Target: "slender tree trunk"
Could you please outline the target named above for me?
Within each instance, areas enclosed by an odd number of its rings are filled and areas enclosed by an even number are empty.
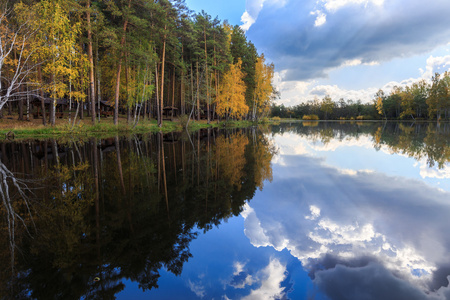
[[[165,162],[164,143],[162,137],[161,138],[161,145],[162,163],[163,179],[164,187],[164,191],[166,206],[168,214],[169,212],[169,205],[167,189],[166,171]],[[162,133],[159,134],[162,136]]]
[[[77,104],[77,108],[74,118],[73,123],[71,129],[73,129],[76,123],[76,121],[78,114],[80,106],[80,101],[78,101]]]
[[[155,76],[156,94],[156,104],[157,116],[157,120],[158,126],[161,126],[162,123],[161,118],[162,118],[161,113],[159,95],[159,84],[158,79],[159,77],[157,64],[155,64]]]
[[[45,103],[44,96],[42,88],[39,89],[41,100],[41,109],[42,115],[43,125],[46,126],[45,109]],[[42,73],[41,65],[39,65],[38,68],[38,75],[39,81],[42,85],[43,84]]]
[[[94,66],[93,52],[92,39],[91,27],[90,14],[90,0],[87,0],[86,7],[87,30],[88,40],[88,53],[90,68],[90,88],[91,110],[91,117],[92,123],[94,126],[96,117],[95,112],[95,93]]]
[[[98,39],[97,37],[96,50],[96,66],[97,84],[97,91],[98,105],[97,109],[98,113],[98,122],[100,122],[101,112],[101,105],[100,107],[101,99],[101,84],[100,86],[101,80],[101,76],[99,63],[98,44]]]
[[[128,55],[126,55],[125,61],[126,69],[126,73],[125,77],[126,81],[126,103],[127,111],[127,125],[129,125],[131,120],[131,114],[132,106],[130,105],[129,96],[129,81],[130,69],[128,65]]]
[[[173,119],[174,115],[174,108],[175,102],[174,104],[175,98],[175,66],[173,67],[172,82],[172,107],[171,114],[172,114],[171,116]]]
[[[161,76],[161,91],[160,104],[161,102],[160,109],[160,114],[161,116],[160,123],[158,124],[160,128],[161,127],[163,122],[162,119],[163,107],[164,103],[163,98],[164,100],[164,77],[165,65],[166,39],[166,35],[165,33],[163,40],[163,47],[162,60],[162,64],[161,69],[162,67]],[[167,25],[165,25],[163,30],[167,30]]]
[[[213,38],[214,42],[213,52],[214,70],[214,87],[215,95],[216,95],[215,99],[217,99],[218,86],[217,85],[217,68],[216,53],[216,49],[215,30],[214,32]],[[212,98],[211,100],[211,104],[213,107],[212,119],[214,122],[215,114],[215,106],[213,103]]]
[[[194,77],[193,72],[193,67],[191,62],[190,68],[191,66],[190,70],[191,69],[190,75],[191,79],[190,82],[191,80],[191,99],[190,104],[191,102],[192,107],[194,107],[194,86],[193,82],[194,80],[193,75]]]
[[[199,89],[199,73],[198,60],[196,64],[197,76],[197,96],[196,94],[197,100],[197,121],[200,121],[200,106]]]
[[[123,32],[120,44],[121,49],[120,50],[119,61],[118,61],[116,77],[115,98],[114,122],[114,125],[118,125],[119,107],[120,84],[120,77],[122,65],[122,60],[123,56],[122,47],[124,46],[126,38],[126,31],[128,23],[128,19],[124,20],[123,28]],[[128,3],[128,8],[132,7],[131,6],[131,0],[129,0]]]
[[[81,103],[80,108],[79,115],[80,113],[80,120],[83,120],[84,118],[84,104],[85,104],[84,102],[80,100]]]
[[[27,98],[26,96],[27,102],[27,108],[26,117],[27,115],[26,120],[29,121],[30,121],[30,102],[29,95],[28,84],[27,87]]]
[[[181,57],[182,61],[181,75],[180,94],[180,114],[183,115],[185,114],[185,85],[184,62],[184,57],[183,59],[184,53],[184,49],[182,45]]]
[[[207,124],[210,124],[210,110],[209,95],[208,72],[208,60],[207,51],[206,32],[206,25],[204,25],[204,42],[205,60],[205,69],[206,87],[206,93],[207,111]]]
[[[54,87],[54,92],[53,99],[52,103],[50,107],[50,122],[52,126],[55,126],[55,112],[57,103],[56,94],[55,88]]]
[[[23,121],[23,99],[20,99],[18,105],[18,120]]]
[[[121,160],[120,148],[119,143],[119,139],[117,135],[115,137],[115,146],[116,150],[117,164],[120,180],[121,185],[122,189],[123,195],[125,195],[126,191],[124,182],[122,165]]]

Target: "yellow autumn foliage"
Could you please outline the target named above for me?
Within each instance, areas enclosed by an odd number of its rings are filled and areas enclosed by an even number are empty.
[[[274,64],[266,64],[264,54],[257,58],[255,66],[255,78],[256,86],[254,91],[253,112],[253,117],[261,116],[270,111],[270,107],[272,98],[273,90],[272,81],[274,74]]]
[[[242,62],[240,58],[236,64],[231,64],[229,69],[224,75],[221,83],[219,89],[219,94],[216,100],[216,110],[218,115],[222,117],[226,116],[234,118],[238,118],[243,116],[243,115],[247,114],[249,108],[245,103],[245,98],[246,86],[243,80],[244,74],[241,69],[242,67]]]

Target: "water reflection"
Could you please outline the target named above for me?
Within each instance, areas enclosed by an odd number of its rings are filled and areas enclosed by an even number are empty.
[[[1,168],[4,172],[2,190],[10,191],[0,207],[3,220],[0,233],[2,240],[11,242],[0,246],[1,279],[0,298],[113,299],[131,290],[140,292],[127,297],[144,298],[150,295],[159,299],[221,299],[450,299],[448,280],[450,273],[450,238],[447,233],[450,222],[449,124],[407,123],[329,123],[318,122],[291,125],[281,124],[264,133],[253,128],[233,131],[205,130],[190,135],[176,133],[78,141],[31,141],[1,144]],[[23,222],[10,222],[12,215],[22,218]],[[184,280],[168,280],[173,274]],[[20,195],[14,179],[24,193]]]
[[[305,122],[301,125],[296,124],[290,125],[284,124],[272,127],[274,134],[292,133],[298,136],[305,137],[309,140],[322,143],[325,151],[335,150],[338,145],[346,146],[352,142],[361,147],[375,148],[377,150],[383,149],[389,152],[408,156],[418,160],[425,159],[429,168],[436,166],[441,170],[450,160],[450,123],[445,123],[441,124],[431,123],[365,122],[345,123]]]
[[[285,249],[301,261],[304,268],[309,272],[311,279],[329,299],[450,299],[450,290],[448,286],[450,239],[448,235],[450,208],[450,193],[423,181],[421,177],[407,176],[397,169],[403,157],[410,157],[419,162],[425,159],[428,167],[437,167],[445,171],[449,166],[449,130],[448,123],[437,128],[435,124],[387,124],[333,125],[320,123],[316,126],[280,126],[275,129],[274,138],[280,149],[280,154],[274,161],[274,181],[264,189],[264,193],[245,206],[244,212],[246,235],[255,247],[272,247],[278,251]],[[395,153],[396,165],[393,169],[380,165],[381,161]],[[366,160],[375,160],[374,165]]]
[[[26,235],[20,229],[8,236],[12,246],[1,245],[2,283],[0,298],[27,297],[41,299],[111,298],[126,287],[123,280],[127,279],[138,283],[141,291],[157,288],[162,268],[178,276],[182,271],[183,265],[191,256],[188,244],[198,236],[197,228],[205,232],[225,219],[239,215],[245,202],[251,200],[257,187],[262,188],[263,181],[271,178],[270,163],[275,150],[265,137],[253,129],[222,132],[215,130],[203,130],[191,136],[176,134],[107,139],[57,143],[53,140],[3,144],[1,157],[8,174],[29,174],[35,181],[28,186],[34,193],[28,195],[33,201],[32,211],[15,198],[0,207],[7,221],[12,216],[33,216],[36,228],[32,235]],[[22,224],[7,222],[2,224],[2,235],[6,241],[8,228],[23,228]],[[16,183],[10,177],[3,189],[11,189]],[[16,214],[11,214],[9,202],[15,207]],[[15,257],[12,268],[10,258]]]

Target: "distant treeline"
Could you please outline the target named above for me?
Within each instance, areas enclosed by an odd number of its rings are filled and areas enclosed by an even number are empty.
[[[432,78],[431,83],[422,80],[405,87],[401,87],[395,86],[388,96],[381,88],[376,94],[371,103],[362,103],[361,100],[354,101],[341,99],[335,103],[328,94],[321,100],[316,98],[292,107],[287,107],[283,105],[272,105],[271,117],[290,118],[332,120],[354,119],[359,120],[367,119],[414,120],[418,119],[423,120],[450,119],[450,74],[446,72],[442,75],[437,73]]]
[[[274,64],[266,64],[264,57],[246,37],[242,29],[212,17],[205,12],[195,13],[186,6],[184,0],[31,0],[21,1],[13,0],[0,3],[0,75],[0,118],[6,107],[8,112],[17,111],[20,119],[30,118],[30,110],[35,111],[37,117],[43,116],[43,123],[55,124],[55,110],[57,117],[69,110],[82,116],[84,112],[91,116],[93,124],[103,110],[113,115],[116,125],[119,112],[125,113],[136,122],[141,118],[157,118],[160,125],[164,114],[186,114],[196,118],[212,119],[215,115],[227,118],[256,118],[268,114],[274,93],[272,82]]]

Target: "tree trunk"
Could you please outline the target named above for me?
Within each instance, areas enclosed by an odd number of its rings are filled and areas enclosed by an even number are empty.
[[[41,103],[41,109],[42,115],[43,125],[46,126],[45,109],[45,103],[44,96],[42,88],[40,89]],[[43,84],[42,73],[41,65],[39,65],[38,68],[38,75],[39,81],[42,85]]]
[[[184,75],[185,77],[184,70],[184,48],[182,44],[181,56],[182,62],[181,74],[180,93],[180,115],[184,115],[185,113],[185,80]]]
[[[174,104],[175,96],[175,66],[174,66],[172,78],[172,105],[171,116],[173,119],[174,115],[174,108],[173,110],[175,103]]]
[[[86,7],[87,30],[88,40],[88,53],[90,68],[90,90],[91,112],[91,117],[92,123],[94,126],[96,117],[95,114],[95,96],[94,65],[93,57],[92,36],[91,31],[90,10],[90,0],[87,0]]]
[[[156,94],[156,102],[157,120],[158,126],[161,126],[162,123],[161,118],[162,118],[161,113],[159,97],[159,84],[158,79],[159,77],[157,64],[155,64],[155,76]]]
[[[18,111],[18,120],[23,121],[23,99],[21,99],[19,100]]]
[[[117,164],[119,175],[121,185],[123,194],[124,196],[126,193],[126,191],[124,182],[122,165],[121,160],[120,148],[119,143],[119,139],[117,135],[115,137],[115,146],[116,152]]]
[[[98,107],[97,106],[98,114],[98,122],[100,122],[100,114],[101,106],[100,108],[101,98],[101,84],[100,86],[101,80],[101,76],[99,64],[98,45],[98,39],[97,37],[96,52],[96,66],[97,84],[97,89]]]
[[[192,62],[190,66],[191,68],[190,76],[191,78],[191,99],[190,104],[191,102],[192,107],[194,107],[194,88],[193,79],[194,81],[193,76],[193,69]]]
[[[126,103],[127,111],[126,109],[127,115],[127,125],[129,125],[131,120],[131,118],[132,106],[130,105],[129,98],[129,85],[128,87],[129,81],[129,76],[130,72],[128,64],[128,55],[126,55],[125,63],[126,67],[126,73],[125,77],[126,81]]]
[[[197,100],[197,121],[200,121],[200,106],[199,89],[199,77],[198,60],[196,64],[197,76],[197,96],[196,94]]]
[[[27,103],[26,120],[29,121],[30,121],[30,101],[29,97],[28,84],[27,86],[27,97],[26,95]]]
[[[121,54],[120,52],[119,59],[117,69],[116,77],[115,98],[114,122],[114,125],[118,125],[119,109],[119,105],[120,83],[120,77],[122,65],[122,56],[123,58],[122,47],[124,46],[126,37],[126,31],[128,23],[128,19],[125,19],[124,22],[123,29],[123,33],[120,44],[121,50],[120,48]],[[132,7],[131,6],[131,0],[129,0],[128,3],[128,8]]]
[[[207,111],[207,124],[210,124],[210,113],[209,92],[208,75],[208,71],[207,52],[206,33],[206,25],[204,25],[204,42],[205,60],[205,69],[206,87],[206,93]]]
[[[157,126],[161,127],[163,122],[162,119],[163,108],[164,102],[163,103],[164,89],[164,81],[165,61],[165,55],[166,49],[165,51],[166,45],[166,35],[165,33],[163,40],[163,47],[162,60],[162,64],[161,69],[162,67],[161,76],[161,85],[160,108],[160,113],[161,117],[160,122]],[[167,25],[165,25],[163,30],[167,30]]]

